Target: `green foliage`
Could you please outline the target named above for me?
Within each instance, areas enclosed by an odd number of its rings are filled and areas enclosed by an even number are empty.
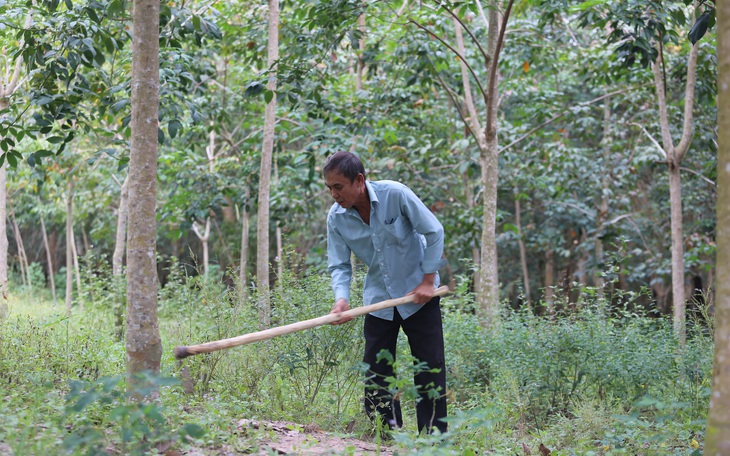
[[[324,415],[325,410],[329,410],[334,420],[341,420],[346,409],[360,390],[356,385],[359,374],[355,360],[361,356],[362,344],[362,329],[358,322],[343,325],[327,325],[271,341],[271,354],[276,356],[275,374],[288,377],[290,381],[287,390],[289,397],[298,399],[289,403],[294,416],[313,416]],[[279,277],[280,282],[272,297],[272,325],[278,326],[314,318],[328,313],[332,305],[329,281],[319,276],[312,276],[303,281],[294,281],[292,276]],[[352,292],[353,298],[360,294],[358,286]],[[358,300],[354,299],[352,305],[357,305]],[[362,277],[356,282],[362,284]]]
[[[72,382],[70,390],[65,399],[66,405],[61,421],[61,426],[71,426],[71,432],[63,440],[62,447],[72,454],[117,454],[142,455],[154,450],[165,451],[177,441],[185,441],[186,437],[199,438],[206,432],[197,424],[186,424],[176,431],[169,425],[163,414],[163,409],[150,398],[161,388],[168,387],[177,383],[175,379],[164,378],[150,373],[140,373],[129,379],[119,376],[101,378],[94,382]],[[103,430],[107,428],[115,429],[115,433],[110,436]],[[147,399],[137,401],[134,397],[142,397]]]
[[[688,394],[691,390],[676,390],[676,377],[685,379],[685,388],[701,378],[706,382],[709,376],[708,360],[688,359],[690,353],[678,356],[671,326],[665,321],[658,321],[649,317],[626,313],[613,317],[605,316],[601,309],[582,310],[578,315],[551,320],[518,314],[508,317],[499,334],[487,341],[484,356],[494,371],[489,386],[493,388],[516,386],[521,396],[530,398],[524,411],[539,418],[556,413],[565,413],[577,397],[622,398],[625,408],[644,395],[673,392],[681,400],[696,399],[696,393]],[[698,371],[690,381],[685,373],[685,364],[696,363]]]
[[[256,295],[240,296],[236,290],[222,288],[216,278],[186,277],[180,264],[160,293],[160,319],[165,349],[162,377],[148,377],[125,390],[123,345],[114,340],[112,308],[86,305],[86,314],[67,318],[54,315],[48,304],[11,305],[10,316],[0,326],[0,439],[18,454],[40,454],[64,441],[71,453],[163,451],[181,445],[232,445],[248,452],[262,435],[237,431],[239,418],[315,423],[323,429],[339,432],[352,422],[354,431],[369,435],[371,425],[361,410],[362,379],[358,369],[362,348],[361,326],[357,321],[347,325],[319,327],[265,341],[186,359],[182,365],[174,365],[170,348],[258,331]],[[521,312],[506,312],[501,325],[486,333],[475,318],[473,299],[461,281],[459,290],[443,299],[449,408],[449,434],[417,437],[413,421],[416,392],[411,382],[414,366],[402,337],[398,349],[397,377],[389,380],[402,397],[406,427],[392,435],[397,448],[431,454],[480,454],[487,450],[507,454],[543,443],[558,454],[632,454],[637,451],[690,455],[703,440],[702,429],[707,408],[711,367],[712,337],[699,322],[690,328],[684,350],[674,342],[671,321],[628,310],[611,312],[604,301],[586,289],[575,309],[567,309],[549,318]],[[272,291],[272,320],[277,326],[320,316],[332,307],[328,278],[315,274],[296,281],[288,271]],[[159,399],[129,400],[129,396],[149,396],[148,386],[159,391]],[[92,290],[103,290],[102,284],[89,284]],[[84,279],[107,281],[100,276]]]

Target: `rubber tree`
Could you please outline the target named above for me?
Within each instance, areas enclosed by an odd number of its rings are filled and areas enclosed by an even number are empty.
[[[270,325],[269,277],[270,259],[270,229],[269,204],[273,149],[274,145],[276,121],[276,105],[277,75],[276,68],[279,58],[279,0],[269,0],[268,42],[267,46],[268,58],[268,79],[266,87],[266,106],[264,120],[264,131],[261,152],[260,181],[259,179],[258,200],[257,236],[257,276],[256,281],[260,298],[258,303],[259,319],[259,324],[262,329]]]
[[[156,222],[155,218],[158,140],[159,67],[159,33],[160,3],[155,0],[136,0],[133,5],[132,16],[133,31],[132,44],[131,103],[131,143],[129,169],[129,207],[127,263],[126,358],[127,373],[131,375],[144,371],[159,372],[162,352],[162,345],[159,331],[157,311]]]
[[[484,103],[482,116],[484,128],[477,120],[477,110],[469,93],[466,99],[467,104],[466,113],[460,113],[470,133],[475,139],[480,151],[481,183],[483,190],[483,211],[481,241],[481,250],[476,294],[481,322],[487,328],[497,323],[499,316],[499,284],[497,262],[496,224],[497,218],[498,156],[498,133],[497,116],[499,105],[498,83],[499,75],[498,69],[500,53],[503,46],[505,31],[512,7],[513,1],[509,0],[504,5],[499,1],[488,2],[486,15],[480,2],[476,2],[480,16],[485,23],[487,30],[487,48],[483,49],[478,40],[455,11],[455,5],[439,5],[456,22],[457,34],[461,27],[467,31],[473,43],[480,51],[480,64],[486,68],[486,80],[482,81],[464,55],[427,27],[413,18],[410,22],[428,34],[442,42],[459,60],[467,68],[469,74],[466,78],[474,78]],[[462,78],[462,83],[468,88],[468,83]],[[470,115],[474,117],[470,122],[466,119]],[[463,44],[457,42],[457,47]]]
[[[717,224],[716,240],[717,248],[716,261],[717,267],[715,311],[715,334],[713,380],[705,439],[704,454],[708,456],[720,456],[730,454],[730,26],[730,0],[718,0],[716,4],[718,20],[717,46],[718,68],[718,96],[719,100],[718,123],[718,162],[717,166],[718,180]]]
[[[688,56],[687,73],[684,100],[684,118],[678,143],[676,143],[671,134],[665,83],[666,78],[663,59],[664,50],[660,48],[656,59],[651,65],[655,84],[660,116],[659,120],[662,144],[661,150],[666,159],[669,177],[672,271],[672,294],[673,300],[674,330],[683,345],[686,337],[685,326],[686,300],[685,291],[684,242],[680,165],[685,155],[689,150],[692,139],[693,124],[694,90],[696,79],[696,68],[699,43],[694,41]],[[660,42],[659,47],[664,47]]]
[[[662,2],[653,0],[646,2],[632,1],[613,4],[584,4],[580,20],[582,24],[606,29],[608,43],[616,43],[615,51],[624,57],[627,66],[637,63],[650,67],[654,78],[660,140],[655,139],[645,128],[645,133],[663,156],[668,168],[670,209],[672,290],[674,329],[680,343],[685,344],[685,314],[686,310],[683,217],[680,168],[682,162],[692,143],[697,60],[700,46],[699,42],[714,18],[714,8],[704,0],[695,3],[696,20],[689,34],[691,44],[687,51],[684,38],[676,32],[692,23],[685,14],[685,2]],[[681,99],[681,117],[672,114],[674,110],[668,95],[671,89],[666,83],[668,75],[668,58],[674,48],[686,53],[684,93]]]

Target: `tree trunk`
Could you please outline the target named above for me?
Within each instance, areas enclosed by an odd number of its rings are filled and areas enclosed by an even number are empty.
[[[363,80],[365,69],[364,54],[366,49],[365,36],[366,30],[365,13],[364,11],[357,17],[357,28],[361,35],[358,41],[358,52],[356,52],[355,91],[355,95],[358,96],[360,91],[363,89]],[[356,134],[352,137],[349,151],[355,153],[357,149],[359,135]]]
[[[611,172],[610,171],[611,115],[610,96],[605,100],[604,109],[604,125],[602,143],[604,166],[604,174],[602,180],[602,190],[596,213],[596,231],[594,244],[595,268],[594,278],[598,296],[602,298],[604,294],[605,281],[601,274],[603,270],[604,247],[602,239],[604,232],[608,209],[609,200],[608,199]]]
[[[202,247],[203,251],[203,266],[204,276],[207,276],[209,271],[209,246],[208,242],[210,231],[210,218],[207,216],[206,221],[204,234],[200,232],[196,222],[193,223],[193,230],[198,238],[201,242]]]
[[[684,249],[684,243],[682,215],[681,177],[678,163],[670,163],[669,168],[669,177],[671,236],[672,280],[673,312],[674,330],[682,345],[684,345],[686,336],[685,329],[685,318],[686,308],[684,263],[683,259]]]
[[[156,187],[158,136],[159,75],[159,0],[135,0],[133,7],[133,23],[131,95],[131,143],[129,169],[129,218],[127,258],[126,366],[129,375],[146,371],[159,372],[162,350],[157,313],[156,230]]]
[[[113,310],[115,326],[115,336],[121,341],[124,334],[124,317],[125,299],[122,293],[124,265],[124,255],[126,248],[127,227],[129,206],[128,201],[128,197],[129,177],[127,176],[122,184],[120,194],[115,241],[115,247],[112,260],[114,288],[113,288],[115,297],[113,306]]]
[[[0,167],[0,320],[4,320],[7,316],[9,310],[8,301],[8,243],[6,222],[7,216],[7,172],[5,162]],[[6,100],[3,104],[7,104]]]
[[[548,249],[545,253],[544,289],[544,299],[547,306],[547,311],[549,315],[554,314],[554,295],[555,277],[554,273],[555,267],[554,253],[552,249]]]
[[[659,110],[663,152],[667,161],[669,173],[670,209],[671,235],[672,243],[671,249],[672,263],[672,286],[674,317],[674,330],[680,344],[684,345],[686,337],[685,328],[685,309],[686,305],[684,289],[684,264],[683,260],[684,242],[682,223],[682,207],[680,165],[683,157],[688,150],[692,139],[693,104],[696,80],[696,65],[699,46],[699,42],[693,45],[688,58],[686,83],[684,99],[684,116],[682,128],[682,134],[679,144],[675,147],[671,134],[664,81],[662,52],[658,53],[657,59],[652,66]]]
[[[246,201],[242,206],[241,223],[242,221],[241,236],[240,263],[239,277],[240,287],[240,295],[241,303],[244,303],[248,294],[248,268],[249,232],[250,214],[246,207],[247,203]],[[247,185],[246,192],[247,200],[248,202],[249,191]]]
[[[363,80],[365,65],[364,56],[366,48],[365,41],[366,26],[365,21],[365,13],[363,12],[357,17],[357,28],[361,35],[358,41],[358,49],[356,71],[356,91],[359,91],[363,89]]]
[[[73,299],[73,263],[74,265],[73,254],[73,200],[74,184],[73,179],[70,175],[67,187],[67,202],[66,233],[66,287],[65,302],[67,315],[71,315],[71,310]]]
[[[79,254],[75,237],[72,223],[71,228],[71,237],[72,253],[74,272],[75,281],[76,281],[77,292],[80,298],[79,301],[79,308],[83,313],[84,307],[84,302],[81,298],[81,293],[82,289],[81,284],[81,280],[79,262]],[[93,295],[91,298],[93,302]]]
[[[265,113],[261,159],[258,203],[257,238],[257,286],[260,296],[258,305],[260,329],[270,327],[269,274],[269,220],[269,204],[272,158],[275,132],[276,112],[276,91],[277,87],[276,74],[276,62],[279,57],[278,31],[279,23],[279,0],[269,0],[268,49],[268,67],[271,72],[267,85],[267,89],[275,94],[266,105]]]
[[[498,107],[497,82],[498,74],[497,70],[500,23],[500,14],[496,8],[491,8],[488,14],[489,20],[488,43],[487,54],[494,57],[490,63],[490,74],[486,126],[484,134],[486,141],[486,148],[481,150],[481,162],[482,170],[481,177],[483,188],[483,222],[482,226],[479,288],[477,290],[477,300],[480,311],[480,320],[485,328],[489,328],[497,323],[499,316],[499,297],[496,236],[498,161],[497,111]]]
[[[528,309],[532,310],[530,285],[530,281],[527,262],[525,245],[523,235],[521,221],[521,209],[520,198],[515,188],[515,221],[518,232],[518,240],[520,255],[520,261],[522,270],[524,291],[524,301],[528,308]]]
[[[464,102],[468,116],[467,120],[470,126],[471,131],[475,137],[479,151],[486,150],[486,138],[483,133],[475,103],[474,103],[469,75],[469,71],[465,61],[460,58],[461,76],[464,95]],[[465,55],[465,48],[461,24],[454,17],[453,22],[454,22],[457,50],[461,56]],[[479,289],[480,251],[476,246],[472,252],[472,259],[476,269],[473,279],[474,290]],[[463,177],[467,206],[470,210],[474,210],[475,204],[470,189],[471,188],[467,174],[464,172]]]
[[[126,244],[126,237],[128,213],[128,183],[129,179],[127,176],[121,188],[118,212],[115,245],[112,261],[113,271],[113,276],[116,277],[121,276],[123,272],[123,263]]]
[[[223,222],[224,224],[228,223],[232,224],[235,223],[235,208],[233,202],[229,196],[223,196],[226,203],[221,209]]]
[[[718,161],[717,165],[718,181],[718,189],[716,235],[716,280],[717,288],[715,306],[715,331],[713,381],[705,438],[704,454],[708,456],[721,456],[730,454],[730,27],[730,0],[720,0],[716,2],[718,21],[717,35],[718,81]]]
[[[5,161],[0,168],[0,319],[4,319],[8,311],[8,244],[6,221],[7,217],[7,171]],[[16,58],[12,72],[9,64],[11,62],[7,53],[6,48],[2,48],[2,59],[8,66],[0,74],[0,111],[8,108],[10,104],[9,98],[15,91],[18,85],[21,70],[22,58]],[[24,29],[31,24],[31,15],[26,17]]]
[[[57,300],[56,290],[55,283],[54,274],[54,270],[52,258],[52,252],[49,243],[47,232],[44,221],[43,215],[41,213],[40,217],[44,246],[46,251],[47,263],[48,275],[51,288],[54,304]]]
[[[88,239],[88,236],[85,228],[82,224],[81,231],[84,248],[84,252],[89,252],[90,250]]]
[[[653,297],[657,310],[663,315],[668,315],[671,311],[668,298],[669,294],[669,289],[661,277],[656,274],[652,274],[650,280]]]
[[[203,251],[203,266],[204,276],[208,277],[209,269],[209,241],[211,221],[210,220],[210,216],[206,216],[204,235],[201,233],[196,222],[194,222],[192,228],[198,238],[201,242],[201,246]],[[209,134],[209,144],[206,150],[206,155],[208,162],[208,170],[210,174],[214,174],[215,152],[215,132],[212,128]]]
[[[588,285],[588,263],[590,259],[590,255],[587,247],[587,242],[588,238],[587,233],[584,227],[580,227],[579,236],[577,244],[575,244],[575,249],[577,254],[576,271],[575,277],[582,288]]]
[[[27,257],[18,223],[11,207],[9,212],[17,247],[22,280],[24,286],[27,284],[31,297],[33,293],[33,289]]]

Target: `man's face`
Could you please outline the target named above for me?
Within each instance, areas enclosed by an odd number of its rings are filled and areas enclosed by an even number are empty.
[[[329,190],[330,194],[337,203],[344,208],[352,207],[362,196],[365,190],[365,180],[363,175],[359,174],[352,183],[344,174],[331,172],[325,175],[325,184]]]

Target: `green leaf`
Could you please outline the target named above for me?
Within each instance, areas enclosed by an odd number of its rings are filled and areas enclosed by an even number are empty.
[[[264,85],[257,81],[255,81],[246,86],[245,90],[244,92],[246,96],[251,97],[256,96],[263,92],[264,90]]]
[[[163,145],[165,142],[165,135],[162,129],[158,127],[158,143],[159,145]]]
[[[181,130],[182,125],[181,124],[178,120],[174,119],[168,123],[168,131],[170,138],[175,138],[180,130]]]
[[[123,99],[119,101],[118,101],[111,106],[112,112],[116,113],[120,111],[123,107],[129,104],[129,99]]]
[[[17,159],[14,154],[11,153],[13,152],[9,152],[4,155],[7,155],[7,160],[9,164],[12,168],[16,168],[17,166]]]
[[[30,153],[26,159],[26,161],[31,167],[35,167],[36,163],[36,157],[35,153]]]
[[[264,93],[264,97],[266,104],[270,103],[274,96],[274,92],[269,90],[266,90]]]
[[[35,100],[35,101],[38,106],[42,106],[47,104],[51,102],[53,100],[51,96],[46,95],[42,95]]]
[[[107,10],[110,16],[115,16],[123,12],[124,10],[123,1],[121,0],[113,0],[108,6]]]
[[[46,139],[49,143],[54,144],[58,144],[62,142],[64,138],[59,136],[53,136]]]
[[[715,10],[707,10],[699,17],[693,26],[689,33],[689,38],[692,44],[696,44],[705,34],[707,31],[712,12]]]
[[[101,22],[100,19],[97,14],[94,10],[93,8],[87,8],[87,13],[90,19],[97,24]],[[66,0],[68,1],[70,0]]]
[[[64,0],[65,2],[65,4],[68,10],[71,11],[73,9],[73,5],[71,0]]]
[[[205,429],[196,424],[190,423],[183,426],[182,433],[189,436],[193,438],[202,438],[205,434]]]
[[[105,61],[105,57],[103,53],[97,51],[95,55],[94,56],[94,61],[99,65],[103,65]]]
[[[117,170],[120,171],[124,170],[128,165],[129,163],[129,157],[124,157],[119,160]]]
[[[518,228],[514,224],[506,223],[503,225],[504,231],[505,232],[512,232],[516,234],[518,233]]]

